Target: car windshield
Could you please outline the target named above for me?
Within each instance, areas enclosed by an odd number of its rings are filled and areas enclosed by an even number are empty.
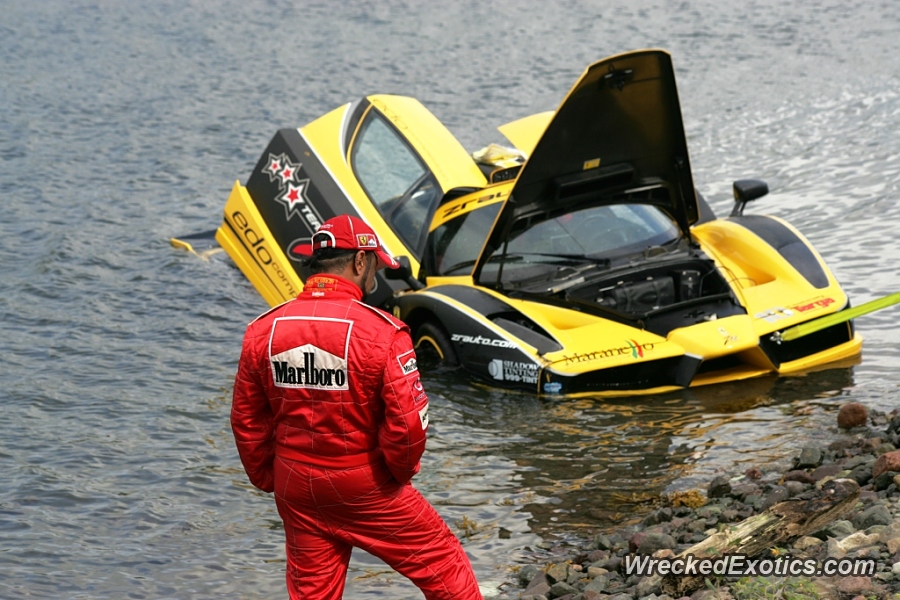
[[[501,283],[517,282],[537,276],[545,277],[565,265],[588,265],[608,267],[612,259],[643,251],[651,247],[664,245],[680,238],[679,228],[663,212],[654,206],[641,204],[619,204],[608,206],[596,206],[538,222],[510,240],[506,246],[498,248],[485,263],[480,278],[482,282],[497,282],[499,269],[502,262]]]

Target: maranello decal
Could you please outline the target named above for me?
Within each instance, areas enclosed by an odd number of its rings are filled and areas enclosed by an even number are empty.
[[[539,368],[537,364],[520,362],[498,359],[493,359],[488,365],[488,370],[491,376],[496,380],[501,381],[520,382],[532,384],[538,384]]]
[[[578,363],[623,356],[629,356],[634,359],[643,359],[646,353],[651,351],[655,348],[655,343],[639,343],[634,340],[626,340],[625,345],[613,348],[603,349],[591,352],[564,356],[563,359],[567,363]]]
[[[352,324],[348,321],[333,319],[315,319],[298,317],[292,318],[275,319],[270,340],[270,359],[274,383],[277,387],[302,389],[349,390],[348,381],[347,361],[349,334]],[[308,343],[293,347],[281,348],[295,343],[299,339],[317,339],[323,347]]]

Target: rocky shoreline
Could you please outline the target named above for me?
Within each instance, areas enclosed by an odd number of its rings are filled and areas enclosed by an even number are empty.
[[[837,419],[839,433],[826,447],[805,446],[794,459],[792,469],[783,473],[763,473],[756,468],[730,477],[717,476],[706,489],[668,495],[639,525],[596,536],[579,554],[559,563],[523,566],[517,574],[521,600],[717,600],[784,599],[900,600],[900,409],[888,414],[867,411],[864,406],[856,402],[843,405]],[[787,500],[814,496],[833,480],[851,480],[859,485],[859,496],[846,514],[816,531],[790,539],[789,546],[769,549],[767,559],[813,559],[818,566],[830,559],[875,559],[874,575],[796,576],[706,577],[702,588],[686,596],[665,594],[659,577],[628,575],[625,564],[638,556],[672,558],[713,535]]]

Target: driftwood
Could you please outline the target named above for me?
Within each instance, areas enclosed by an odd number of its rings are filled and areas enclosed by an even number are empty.
[[[820,490],[814,490],[775,505],[763,512],[735,524],[680,553],[678,557],[719,557],[726,554],[740,554],[756,558],[773,547],[785,546],[797,538],[817,531],[846,514],[854,507],[859,495],[859,487],[855,481],[844,479],[828,481]],[[704,586],[704,576],[655,575],[660,581],[662,591],[674,597],[686,595]]]

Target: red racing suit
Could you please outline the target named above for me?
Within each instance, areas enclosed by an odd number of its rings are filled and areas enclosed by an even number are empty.
[[[470,564],[459,542],[435,510],[408,482],[418,471],[426,440],[428,401],[417,371],[415,354],[406,325],[386,313],[361,302],[362,292],[354,283],[333,274],[311,276],[298,298],[270,310],[250,324],[246,331],[234,389],[231,420],[239,454],[250,481],[261,490],[275,493],[276,504],[285,526],[289,597],[311,600],[341,599],[352,546],[361,547],[412,580],[431,599],[482,599]]]

